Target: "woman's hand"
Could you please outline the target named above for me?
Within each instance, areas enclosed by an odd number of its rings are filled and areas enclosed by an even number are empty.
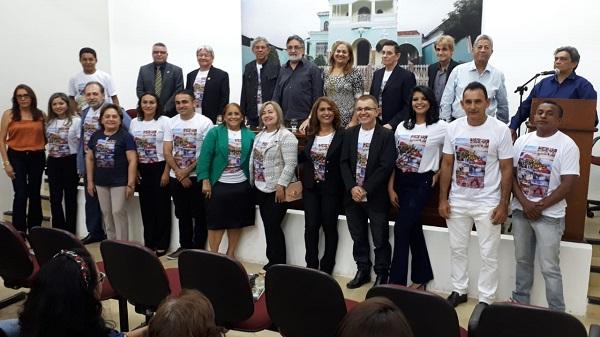
[[[392,189],[388,189],[388,193],[389,195],[390,201],[395,208],[399,208],[399,201],[397,193]]]
[[[439,179],[440,171],[439,171],[433,175],[432,180],[431,187],[435,187],[435,186]]]
[[[204,195],[206,199],[210,199],[211,195],[211,187],[210,182],[208,179],[204,179],[202,185],[202,192]]]
[[[167,172],[163,172],[162,176],[161,174],[160,185],[162,187],[164,187],[168,185],[170,178],[168,171]]]
[[[309,122],[310,116],[303,122],[302,122],[298,130],[301,134],[306,134],[306,129],[308,128],[309,124]]]
[[[14,180],[16,177],[14,170],[11,164],[9,163],[5,163],[4,170],[8,177],[12,180]]]
[[[277,185],[275,196],[275,201],[276,203],[280,203],[285,202],[285,187],[281,186],[282,185]]]
[[[95,189],[94,185],[92,181],[88,180],[87,185],[87,192],[89,195],[93,197],[95,193]]]
[[[126,200],[132,199],[131,198],[134,194],[135,189],[134,186],[129,185],[127,186],[126,187]]]

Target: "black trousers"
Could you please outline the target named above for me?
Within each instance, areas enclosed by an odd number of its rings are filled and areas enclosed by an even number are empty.
[[[432,192],[432,182],[433,172],[419,173],[402,173],[396,169],[394,187],[399,199],[399,209],[394,228],[394,249],[389,282],[398,284],[407,285],[409,248],[412,256],[411,267],[411,279],[413,283],[426,283],[433,279],[433,273],[420,220],[423,210]]]
[[[280,203],[275,203],[275,192],[269,193],[265,193],[257,189],[256,190],[256,199],[264,226],[266,241],[266,252],[268,263],[264,267],[265,271],[271,266],[275,264],[286,264],[286,250],[285,237],[282,229],[281,224],[287,212],[287,208],[288,206],[286,202]]]
[[[77,172],[76,161],[76,154],[63,157],[48,157],[46,172],[48,179],[52,220],[52,226],[76,234],[77,208],[77,190],[79,179]],[[63,197],[64,199],[64,211],[63,208]]]
[[[164,250],[168,249],[170,241],[171,223],[171,198],[168,185],[163,187],[160,186],[160,182],[166,163],[166,161],[154,163],[138,164],[138,169],[140,176],[140,183],[138,186],[139,200],[144,231],[144,242],[145,246],[153,250]]]
[[[338,216],[340,212],[341,199],[340,195],[324,193],[322,183],[315,181],[313,189],[303,189],[303,199],[305,215],[305,233],[304,233],[306,252],[305,258],[307,267],[320,270],[330,274],[332,273],[334,267],[338,241]],[[319,231],[322,226],[325,239],[325,249],[319,264]]]
[[[368,232],[370,226],[371,234],[373,239],[375,260],[374,266],[374,270],[377,275],[388,276],[391,257],[391,246],[389,240],[389,232],[388,213],[385,211],[378,211],[374,210],[370,207],[368,202],[355,202],[347,195],[345,202],[345,207],[348,226],[353,242],[353,256],[357,264],[358,270],[369,271],[372,265],[370,258],[370,248]]]
[[[190,248],[206,249],[207,233],[206,217],[204,205],[204,197],[202,193],[200,184],[197,182],[196,177],[189,177],[192,182],[192,187],[186,188],[175,178],[170,178],[169,188],[172,196],[175,209],[175,214],[178,219],[179,225],[179,240],[181,248],[192,249]]]
[[[8,148],[7,155],[15,174],[15,178],[12,182],[14,193],[12,213],[13,211],[12,220],[13,226],[18,230],[24,232],[36,226],[41,226],[43,218],[40,192],[43,172],[45,165],[45,153],[43,150],[37,151],[18,151]]]

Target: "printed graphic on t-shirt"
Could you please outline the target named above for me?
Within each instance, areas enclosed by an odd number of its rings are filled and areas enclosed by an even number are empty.
[[[99,118],[98,116],[94,116],[90,117],[86,116],[83,126],[84,134],[84,146],[86,151],[87,149],[87,145],[92,135],[98,130],[99,126],[99,121],[98,123]]]
[[[368,159],[370,143],[366,143],[358,142],[357,151],[356,175],[356,181],[358,186],[362,186],[366,175],[366,168]]]
[[[477,189],[481,189],[484,188],[485,169],[486,165],[489,146],[489,139],[477,138],[457,138],[455,145],[456,167],[456,182],[458,186]]]
[[[114,158],[115,154],[115,150],[116,140],[110,139],[97,139],[95,155],[96,159],[96,166],[100,168],[114,168],[115,164],[115,160]]]
[[[224,173],[235,173],[239,171],[241,166],[241,139],[229,139],[228,150],[229,150],[228,157],[228,163],[224,170]]]
[[[60,157],[64,157],[70,155],[70,149],[68,143],[68,135],[70,126],[64,126],[62,127],[49,129],[47,135],[48,139],[48,156],[57,158]]]
[[[193,89],[196,101],[196,108],[200,108],[202,107],[202,103],[203,97],[206,81],[206,77],[202,76],[194,82]]]
[[[178,167],[182,169],[189,167],[197,160],[197,134],[198,130],[194,128],[176,128],[172,130],[173,136],[173,157]]]
[[[553,162],[558,149],[548,147],[527,145],[523,149],[519,157],[517,169],[517,177],[519,185],[523,194],[529,198],[545,197],[548,192]]]
[[[330,143],[322,143],[320,144],[315,144],[311,149],[310,155],[313,162],[314,172],[314,179],[318,181],[325,181],[326,161],[326,157],[327,153]]]
[[[419,172],[420,164],[422,159],[428,136],[426,135],[401,135],[397,141],[398,155],[396,162],[396,165],[398,169],[405,173],[415,172]]]
[[[257,142],[253,151],[254,178],[254,181],[265,182],[264,169],[264,163],[263,165],[264,157],[264,152],[269,143],[262,141]]]
[[[158,162],[158,157],[156,145],[157,130],[145,130],[141,131],[136,131],[134,134],[135,143],[136,143],[139,160],[140,163],[153,163]]]

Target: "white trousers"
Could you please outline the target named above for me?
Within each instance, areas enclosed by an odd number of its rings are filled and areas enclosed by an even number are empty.
[[[110,187],[96,186],[96,189],[104,223],[107,238],[113,240],[119,240],[128,241],[128,218],[125,205],[126,203],[126,186]]]
[[[494,207],[485,206],[475,203],[462,203],[459,205],[455,204],[451,206],[450,218],[446,220],[449,233],[451,256],[451,281],[453,290],[461,294],[468,294],[468,249],[471,230],[474,222],[476,228],[480,251],[481,261],[478,286],[479,296],[479,301],[490,304],[494,301],[498,283],[498,251],[501,235],[501,225],[493,225],[490,218]]]

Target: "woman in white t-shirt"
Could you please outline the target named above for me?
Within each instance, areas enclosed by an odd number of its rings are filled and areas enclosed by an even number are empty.
[[[281,223],[287,211],[287,203],[285,199],[285,190],[294,177],[298,154],[298,141],[295,136],[283,126],[284,121],[281,107],[275,101],[269,101],[264,103],[259,114],[260,120],[260,127],[264,129],[256,136],[250,158],[249,169],[251,184],[256,187],[256,199],[264,226],[266,239],[266,254],[269,262],[263,267],[264,271],[274,264],[286,264],[286,250],[284,233],[281,227]]]
[[[139,98],[137,108],[137,118],[132,119],[129,130],[135,140],[138,157],[138,173],[139,183],[137,187],[144,230],[144,243],[146,247],[156,252],[158,256],[164,255],[169,246],[171,227],[171,200],[168,187],[169,179],[169,169],[163,154],[164,131],[169,127],[170,118],[162,115],[163,109],[157,94],[146,92]]]
[[[48,118],[45,129],[48,149],[48,154],[46,172],[48,179],[52,220],[52,227],[69,231],[74,234],[76,233],[77,205],[77,188],[79,180],[76,164],[76,155],[80,140],[79,133],[81,119],[75,115],[74,109],[69,103],[68,97],[63,93],[55,93],[49,98],[48,109]],[[64,200],[64,212],[63,209],[63,198]]]
[[[412,287],[425,290],[427,283],[433,279],[433,273],[424,237],[420,220],[424,207],[428,201],[438,178],[438,172],[447,123],[439,119],[439,111],[433,90],[425,86],[416,86],[411,93],[411,109],[405,121],[398,126],[395,135],[397,154],[394,171],[390,177],[388,185],[388,190],[392,204],[398,209],[394,230],[394,249],[390,273],[390,283],[407,285],[409,247],[412,255],[411,268]]]

